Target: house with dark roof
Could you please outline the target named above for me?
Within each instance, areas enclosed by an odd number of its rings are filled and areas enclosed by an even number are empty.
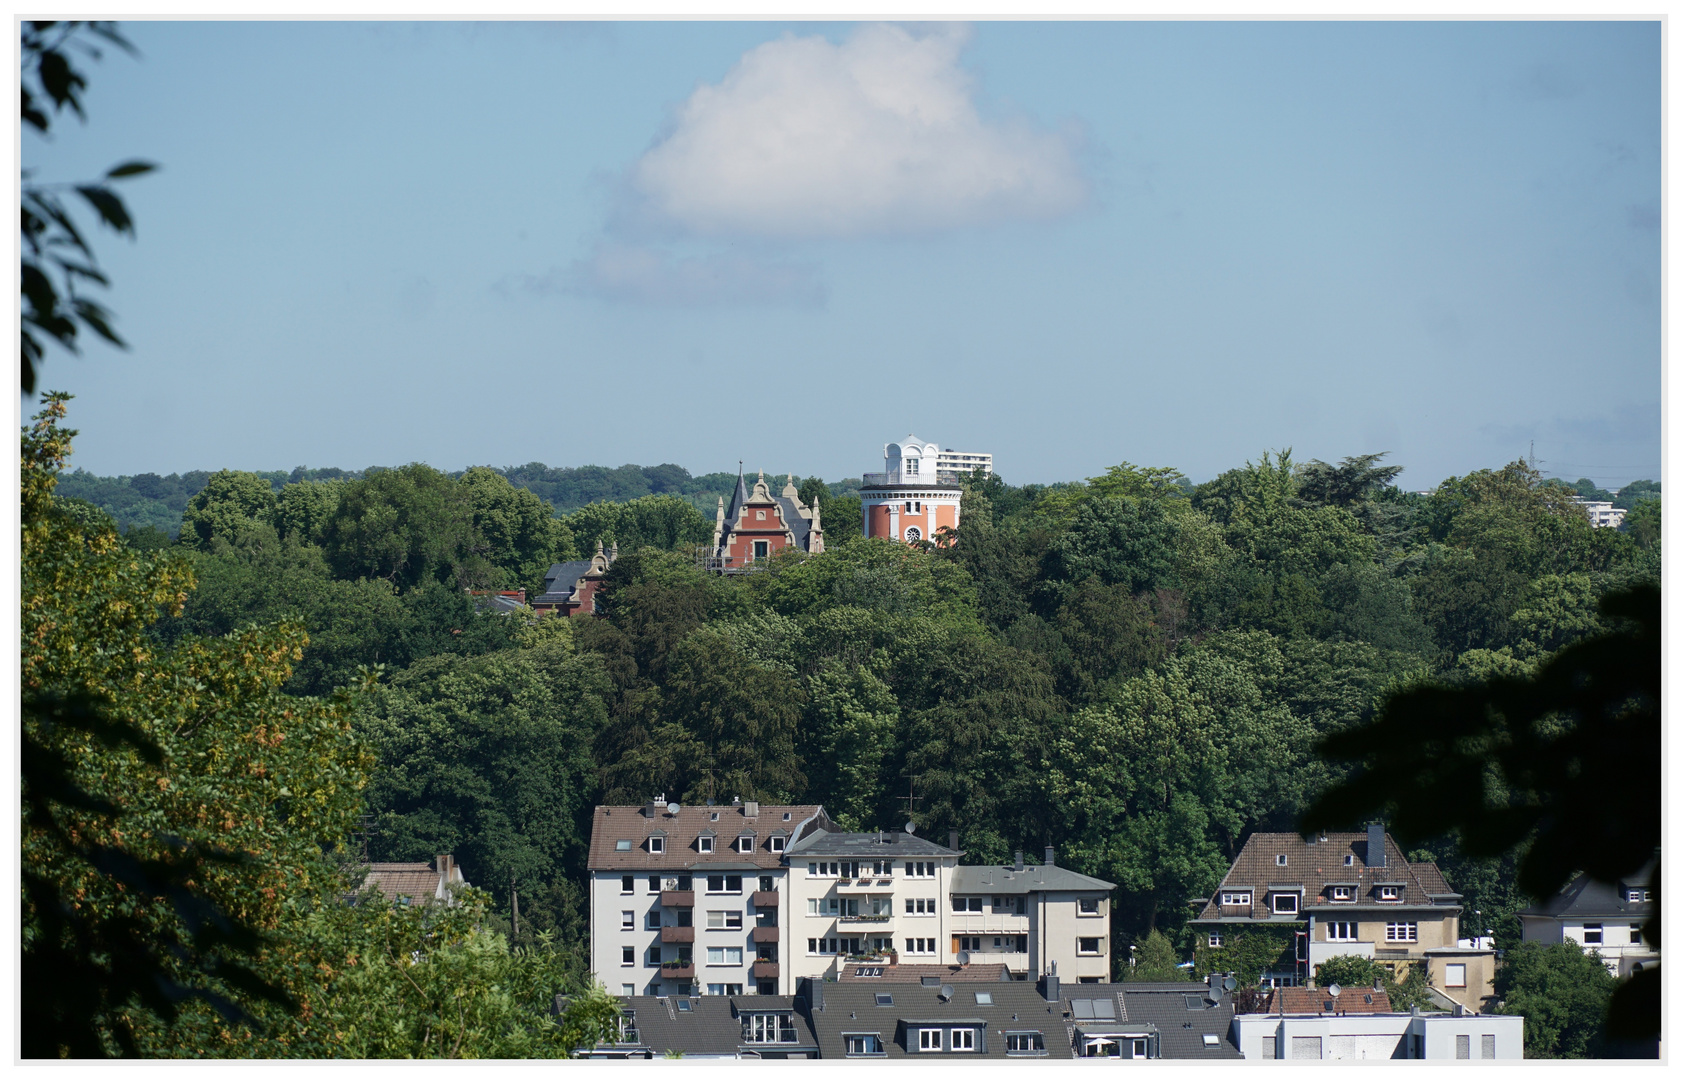
[[[1229,1038],[1235,1002],[1221,975],[1213,975],[1202,982],[1138,982],[1062,985],[1058,989],[1071,1055],[1078,1058],[1162,1059],[1224,1062],[1242,1057]]]
[[[818,979],[802,979],[795,1003],[810,1024],[824,1058],[875,1060],[920,1057],[950,1064],[979,1059],[1023,1059],[1068,1058],[1071,1054],[1055,988],[1048,999],[1043,984],[1020,982],[869,985],[863,980],[834,983]]]
[[[594,555],[589,559],[553,564],[546,574],[544,592],[530,601],[532,609],[541,614],[554,612],[568,617],[578,613],[599,614],[599,596],[608,572],[617,557],[617,542],[606,552],[598,538]]]
[[[1221,948],[1227,935],[1253,927],[1277,927],[1297,941],[1294,964],[1265,974],[1267,985],[1301,985],[1328,958],[1349,953],[1373,960],[1393,970],[1427,960],[1431,950],[1457,947],[1461,901],[1434,863],[1411,864],[1381,824],[1373,824],[1363,833],[1323,833],[1306,839],[1295,833],[1255,833],[1246,842],[1212,897],[1192,901],[1198,911],[1190,922],[1210,951]],[[1471,1000],[1488,995],[1488,986],[1463,988]]]
[[[811,554],[821,553],[824,549],[820,507],[817,500],[809,507],[800,499],[791,477],[779,495],[772,495],[761,471],[750,491],[741,472],[728,506],[719,498],[709,567],[726,573],[742,571],[784,549],[791,548]]]
[[[788,1060],[819,1057],[818,1047],[808,1021],[795,1011],[793,997],[772,995],[726,996],[635,995],[621,998],[621,1016],[618,1040],[580,1052],[580,1058],[653,1058],[679,1055],[688,1059],[747,1058]],[[564,1009],[564,1003],[557,1000],[557,1014]]]
[[[1551,944],[1572,940],[1586,951],[1597,951],[1609,970],[1623,978],[1658,960],[1658,952],[1649,939],[1645,924],[1658,911],[1652,888],[1654,864],[1650,863],[1617,884],[1602,882],[1579,873],[1560,892],[1541,903],[1519,911],[1522,941]]]

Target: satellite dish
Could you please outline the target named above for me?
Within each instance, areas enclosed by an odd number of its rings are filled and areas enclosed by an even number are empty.
[[[1342,989],[1337,983],[1333,983],[1327,987],[1327,993],[1334,998],[1338,997],[1342,993]]]
[[[904,831],[908,834],[914,834],[916,826],[914,822],[908,821],[905,826]]]
[[[940,988],[940,997],[943,1001],[951,999],[955,992],[953,986],[949,984],[943,984]]]
[[[1223,985],[1228,992],[1235,992],[1238,987],[1238,981],[1235,976],[1229,975],[1225,977]]]
[[[968,965],[970,961],[970,954],[966,951],[960,951],[957,956],[957,961],[960,966]]]
[[[673,802],[668,804],[668,813],[675,816],[681,811],[681,805],[675,802]]]

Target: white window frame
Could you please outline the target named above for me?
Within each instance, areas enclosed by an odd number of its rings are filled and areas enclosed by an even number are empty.
[[[1300,909],[1300,899],[1296,893],[1282,892],[1271,895],[1271,910],[1276,914],[1298,914]],[[1282,906],[1282,902],[1287,902],[1289,906]]]
[[[738,835],[736,846],[737,853],[752,853],[756,845],[756,837],[749,834]]]
[[[742,930],[743,913],[739,910],[733,909],[708,909],[707,914],[707,930]]]
[[[621,962],[621,966],[626,967],[634,967],[636,950],[634,946],[622,946],[621,951],[622,955]]]
[[[879,1033],[843,1033],[847,1057],[872,1057],[885,1055],[885,1045]],[[854,1047],[856,1039],[858,1049]]]
[[[635,912],[631,910],[623,910],[621,914],[621,930],[635,930]]]
[[[1220,897],[1220,907],[1246,907],[1252,905],[1252,891],[1234,891],[1232,892],[1221,892]]]
[[[1355,902],[1355,886],[1333,885],[1330,892],[1330,901],[1334,903]]]
[[[1467,965],[1463,963],[1447,963],[1445,967],[1444,984],[1446,988],[1465,988],[1467,984]]]
[[[710,836],[699,836],[697,839],[697,849],[700,854],[711,854],[714,850],[714,837]]]
[[[634,875],[622,875],[620,881],[620,895],[630,895],[635,893],[635,879]]]
[[[1328,921],[1326,925],[1326,941],[1352,942],[1359,940],[1358,933],[1359,923],[1347,921]]]
[[[1102,937],[1077,937],[1077,956],[1102,956]],[[1090,949],[1085,946],[1087,942],[1094,943]]]
[[[1096,917],[1101,916],[1101,900],[1097,898],[1077,898],[1077,917]],[[1086,906],[1091,905],[1090,911]]]
[[[919,1028],[919,1052],[940,1051],[944,1049],[942,1035],[943,1029],[937,1028]]]
[[[949,1045],[949,1052],[976,1052],[976,1030],[972,1028],[954,1028],[950,1030],[948,1041]]]
[[[1034,1056],[1046,1054],[1044,1035],[1042,1031],[1006,1031],[1006,1056]],[[1023,1046],[1024,1041],[1027,1045]]]
[[[785,850],[786,838],[779,836],[772,836],[769,841],[769,850],[773,853],[780,853]]]
[[[648,849],[651,854],[664,854],[664,837],[658,836],[650,836],[648,839]]]
[[[1416,943],[1418,939],[1417,932],[1417,922],[1411,921],[1407,922],[1391,922],[1386,924],[1386,932],[1385,941],[1392,942]]]
[[[1224,939],[1222,933],[1219,929],[1209,931],[1207,942],[1209,948],[1222,948]]]
[[[742,967],[743,948],[739,946],[706,946],[706,967]],[[719,959],[714,959],[715,954],[719,955]]]
[[[1582,928],[1583,936],[1583,944],[1588,945],[1605,945],[1604,924],[1589,924],[1585,923]]]
[[[1284,854],[1277,854],[1275,865],[1281,867],[1288,866],[1288,857]]]
[[[1383,885],[1378,887],[1378,901],[1382,903],[1400,903],[1402,887],[1393,885]]]

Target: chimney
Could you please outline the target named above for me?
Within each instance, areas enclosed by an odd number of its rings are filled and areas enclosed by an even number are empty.
[[[743,813],[745,818],[750,819],[757,819],[759,812],[759,803],[756,801],[749,801],[743,804]]]
[[[949,831],[949,847],[954,850],[958,850],[959,846],[959,833],[955,830]]]
[[[1014,853],[1015,859],[1014,868],[1016,872],[1022,872],[1024,869],[1024,859],[1022,850],[1016,850]]]
[[[1044,866],[1051,867],[1055,867],[1055,846],[1047,845],[1045,849]]]
[[[1372,822],[1367,826],[1367,848],[1365,860],[1367,868],[1385,868],[1387,864],[1384,841],[1385,829],[1383,822]]]
[[[1047,1002],[1055,1003],[1060,1000],[1060,977],[1054,973],[1043,975],[1040,980],[1040,989],[1043,997]]]
[[[804,993],[809,1013],[823,1010],[823,979],[809,977],[801,979],[801,989]]]
[[[449,877],[449,873],[451,866],[451,854],[441,854],[436,857],[435,863],[437,872],[447,881]]]

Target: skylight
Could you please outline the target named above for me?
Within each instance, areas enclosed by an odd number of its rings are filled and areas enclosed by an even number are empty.
[[[692,1010],[692,1000],[686,997],[680,997],[677,1001],[677,1007],[679,1011],[687,1012]]]
[[[893,997],[891,993],[877,993],[875,996],[875,1002],[877,1006],[893,1006]]]
[[[975,991],[975,1001],[977,1005],[989,1006],[993,1004],[993,999],[990,991]]]

